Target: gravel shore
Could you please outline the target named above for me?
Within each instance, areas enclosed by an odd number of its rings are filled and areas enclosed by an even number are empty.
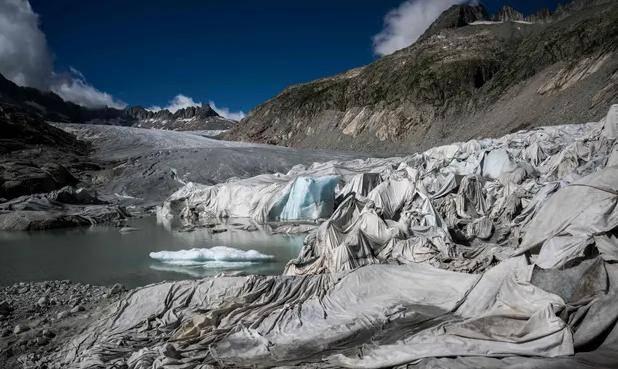
[[[28,283],[19,283],[8,286],[0,286],[0,368],[30,367],[35,368],[52,368],[57,367],[48,362],[56,351],[82,330],[86,322],[98,316],[104,307],[120,298],[126,289],[118,284],[109,287],[95,286],[63,280]]]

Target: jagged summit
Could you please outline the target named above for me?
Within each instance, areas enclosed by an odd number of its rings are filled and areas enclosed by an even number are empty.
[[[493,20],[496,21],[506,22],[509,21],[520,21],[524,20],[524,14],[516,10],[512,7],[508,5],[505,5],[494,15]]]
[[[125,110],[128,118],[136,120],[134,126],[145,128],[152,128],[178,130],[227,130],[233,126],[234,121],[221,117],[209,104],[203,104],[200,106],[193,106],[180,109],[174,112],[164,109],[152,111],[139,106],[131,107]]]
[[[178,119],[201,118],[221,117],[209,104],[203,104],[200,106],[193,106],[180,109],[172,113],[172,112],[167,109],[152,110],[139,106],[132,106],[124,109],[126,115],[140,120],[147,119]]]
[[[457,28],[465,26],[476,21],[485,20],[489,18],[486,8],[482,5],[471,5],[465,4],[463,5],[454,5],[442,13],[423,34],[418,40],[422,40],[445,29]]]

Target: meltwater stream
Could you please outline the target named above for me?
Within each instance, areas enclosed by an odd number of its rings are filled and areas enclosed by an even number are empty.
[[[239,230],[222,225],[226,232],[212,234],[206,229],[198,229],[192,232],[183,232],[168,229],[156,223],[154,216],[141,219],[131,219],[128,225],[136,229],[131,232],[121,232],[119,228],[111,226],[96,226],[88,228],[67,229],[37,232],[0,233],[0,285],[8,285],[16,282],[64,279],[100,285],[119,283],[131,288],[165,280],[173,280],[211,276],[223,272],[240,271],[250,274],[280,274],[288,260],[296,257],[302,245],[304,236],[274,235],[262,230],[252,231]],[[199,249],[212,257],[184,260],[178,255],[186,257],[187,253],[181,250]],[[160,255],[172,256],[166,259]]]

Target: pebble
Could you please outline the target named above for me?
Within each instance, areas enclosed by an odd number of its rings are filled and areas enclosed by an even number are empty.
[[[0,303],[0,315],[9,315],[12,309],[10,305],[7,301],[3,301],[1,302]]]
[[[36,337],[35,343],[40,346],[43,346],[48,344],[49,343],[49,339],[46,337],[38,337],[37,339]]]
[[[13,333],[17,335],[18,334],[22,333],[30,329],[29,328],[29,327],[25,325],[16,325],[13,330]]]
[[[118,284],[114,284],[108,293],[108,297],[117,294],[122,293],[120,292],[124,291],[124,286],[120,284],[116,283]]]
[[[68,311],[62,311],[57,314],[57,319],[60,320],[65,318],[68,317],[69,313]]]
[[[70,310],[71,313],[75,313],[80,312],[85,310],[85,308],[81,305],[77,305]]]
[[[56,334],[52,331],[48,329],[45,329],[40,333],[44,336],[48,338],[52,338],[56,336]]]
[[[49,298],[47,296],[43,296],[37,301],[37,305],[43,307],[48,305],[49,303]]]

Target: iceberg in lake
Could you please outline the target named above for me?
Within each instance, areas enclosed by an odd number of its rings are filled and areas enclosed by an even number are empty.
[[[241,250],[224,246],[217,246],[210,248],[195,248],[186,250],[150,252],[149,257],[164,263],[189,266],[194,265],[200,265],[213,268],[234,267],[240,266],[243,263],[251,263],[267,261],[274,259],[273,255],[266,255],[254,250]]]

